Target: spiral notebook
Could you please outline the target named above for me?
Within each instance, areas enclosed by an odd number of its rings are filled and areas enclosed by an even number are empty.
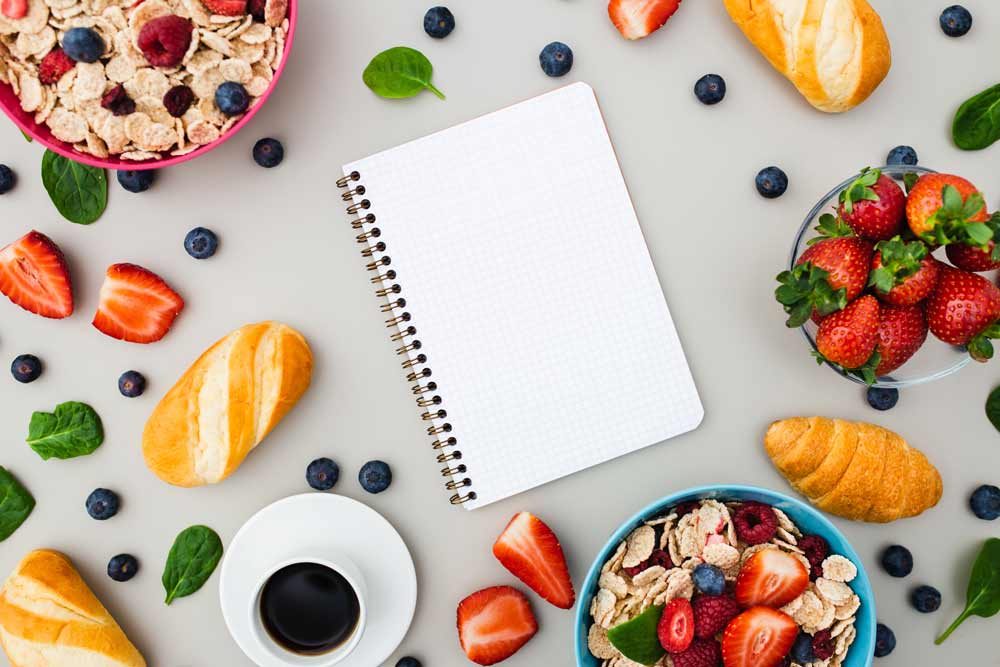
[[[703,409],[592,88],[578,83],[346,165],[339,186],[399,354],[454,504],[479,507],[697,428]]]

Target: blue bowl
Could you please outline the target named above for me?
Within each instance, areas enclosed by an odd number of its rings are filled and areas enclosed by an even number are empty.
[[[693,488],[670,495],[654,502],[624,522],[606,543],[589,569],[576,610],[575,633],[576,662],[578,667],[600,667],[601,661],[590,653],[587,641],[588,631],[592,622],[589,612],[591,600],[597,594],[600,571],[603,565],[613,554],[619,544],[638,526],[648,519],[658,516],[681,503],[703,499],[713,499],[721,501],[754,501],[764,503],[782,510],[806,534],[818,534],[829,542],[832,552],[845,556],[858,567],[858,576],[849,584],[862,602],[856,618],[857,636],[843,663],[844,667],[871,667],[873,661],[876,621],[873,592],[860,558],[842,533],[818,511],[800,500],[766,489],[746,486],[726,485]]]

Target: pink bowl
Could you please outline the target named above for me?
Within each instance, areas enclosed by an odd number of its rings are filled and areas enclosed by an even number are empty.
[[[125,169],[134,170],[146,170],[163,168],[179,164],[204,154],[227,141],[243,128],[266,102],[273,92],[286,66],[294,39],[297,21],[297,0],[289,0],[287,17],[289,22],[284,51],[279,65],[268,88],[254,107],[247,111],[245,115],[223,135],[217,140],[182,156],[169,156],[163,159],[138,162],[111,157],[103,159],[75,151],[72,145],[54,138],[45,124],[39,125],[34,122],[34,113],[25,112],[21,109],[19,99],[9,84],[0,83],[0,106],[19,128],[34,140],[53,151],[77,162],[93,166],[115,170]]]

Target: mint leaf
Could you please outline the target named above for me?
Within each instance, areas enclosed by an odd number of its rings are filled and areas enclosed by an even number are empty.
[[[103,442],[103,430],[100,418],[91,406],[78,402],[67,402],[56,406],[54,413],[36,412],[31,417],[27,442],[34,451],[45,461],[51,458],[66,459],[92,454]]]
[[[53,203],[61,215],[71,222],[87,225],[96,221],[103,213],[106,207],[108,190],[105,170],[75,162],[46,149],[42,162],[42,176],[43,184]]]
[[[376,55],[363,72],[363,81],[374,93],[384,98],[395,99],[412,97],[425,90],[429,90],[441,99],[445,99],[444,94],[431,84],[433,68],[429,60],[420,52],[414,49],[400,46],[389,49]]]
[[[5,540],[18,529],[30,514],[35,505],[34,497],[13,477],[13,475],[0,465],[0,542]]]
[[[170,605],[174,599],[188,596],[200,589],[213,573],[221,558],[223,551],[223,546],[218,534],[210,528],[202,525],[196,525],[183,530],[176,538],[170,550],[161,580],[166,592],[165,604]]]
[[[609,642],[626,657],[635,662],[645,665],[654,665],[666,652],[661,645],[657,633],[657,627],[664,608],[664,605],[651,605],[642,614],[627,622],[609,629],[607,634]]]
[[[980,150],[989,146],[1000,139],[1000,83],[966,100],[956,112],[952,127],[952,137],[957,147],[964,150]]]
[[[935,640],[935,644],[941,644],[968,618],[973,615],[985,618],[991,617],[1000,612],[1000,539],[991,538],[986,540],[972,567],[967,590],[967,601],[965,609],[944,633]]]

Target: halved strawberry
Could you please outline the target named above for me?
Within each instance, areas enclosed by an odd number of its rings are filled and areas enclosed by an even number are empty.
[[[552,530],[538,518],[527,512],[520,512],[514,516],[493,546],[493,553],[501,564],[544,599],[556,606],[565,609],[571,609],[575,601],[575,593],[561,545]]]
[[[608,7],[608,12],[612,21],[621,34],[627,39],[633,40],[645,37],[662,27],[666,22],[677,10],[681,4],[681,0],[610,0]]]
[[[204,4],[213,14],[225,16],[241,16],[247,14],[247,0],[202,0]]]
[[[722,645],[723,664],[727,667],[773,667],[782,661],[791,649],[799,632],[798,626],[789,615],[768,607],[753,607],[731,621],[723,634]]]
[[[24,17],[28,12],[28,0],[3,0],[0,3],[0,11],[6,18],[13,19],[19,19]]]
[[[739,573],[736,584],[735,597],[738,603],[746,608],[760,605],[770,607],[780,607],[792,601],[804,592],[808,587],[810,579],[808,570],[798,559],[786,552],[776,549],[765,549],[754,554],[743,566]]]
[[[105,281],[101,288],[99,305],[93,321],[95,327],[107,335],[120,340],[138,343],[151,343],[163,338],[184,306],[184,300],[175,292],[156,274],[135,264],[122,263],[112,265],[107,269]]]
[[[677,598],[669,602],[664,608],[657,626],[657,636],[662,647],[669,653],[679,653],[688,649],[694,640],[695,622],[693,608],[690,602],[683,598]]]
[[[510,657],[534,636],[538,628],[537,622],[532,612],[527,597],[519,591],[509,586],[496,586],[476,592],[461,601],[457,610],[457,625],[460,643],[468,658],[479,665],[492,665]]]
[[[59,319],[67,317],[73,313],[73,302],[71,282],[63,254],[50,238],[36,231],[32,231],[21,238],[0,250],[0,291],[14,303],[24,309],[47,318]]]

